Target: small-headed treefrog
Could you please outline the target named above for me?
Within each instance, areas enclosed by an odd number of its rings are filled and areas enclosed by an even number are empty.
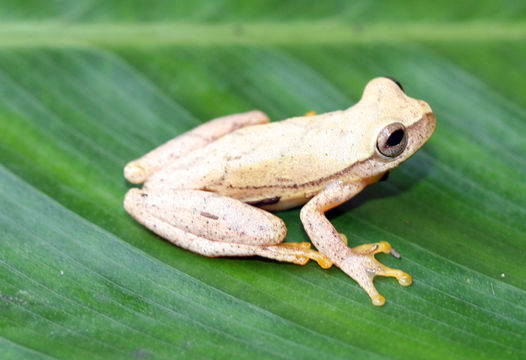
[[[160,236],[181,247],[205,256],[258,256],[304,265],[312,258],[324,269],[334,264],[356,281],[369,295],[374,305],[384,305],[385,299],[375,288],[372,280],[376,275],[396,277],[401,285],[410,285],[412,280],[409,274],[385,266],[374,258],[374,253],[391,251],[391,246],[386,241],[349,248],[344,234],[339,234],[325,216],[325,212],[352,198],[367,186],[380,180],[424,145],[434,131],[436,124],[434,113],[427,103],[407,96],[398,82],[388,78],[375,78],[368,83],[359,102],[346,110],[293,118],[273,123],[263,112],[256,111],[217,118],[175,138],[125,166],[124,172],[126,179],[135,184],[145,183],[141,189],[133,188],[125,195],[124,208],[139,222]],[[309,237],[318,251],[310,249],[310,243],[283,243],[287,228],[282,220],[269,212],[302,205],[300,218]]]

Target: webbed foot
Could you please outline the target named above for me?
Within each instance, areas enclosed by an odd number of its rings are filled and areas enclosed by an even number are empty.
[[[352,248],[352,253],[341,262],[340,267],[344,271],[356,281],[367,293],[370,297],[373,304],[377,306],[381,306],[385,304],[385,299],[376,289],[373,283],[374,276],[382,276],[395,277],[401,286],[408,286],[412,284],[412,279],[410,275],[400,270],[387,267],[375,259],[374,255],[380,252],[388,253],[392,253],[392,246],[387,242],[383,241],[378,243],[362,245]],[[395,252],[394,256],[399,253]]]

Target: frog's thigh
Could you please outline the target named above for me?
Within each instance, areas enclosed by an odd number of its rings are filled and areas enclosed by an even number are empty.
[[[328,267],[332,264],[328,259],[310,248],[310,244],[281,244],[286,234],[286,227],[281,219],[263,210],[251,206],[237,200],[209,192],[196,190],[145,191],[132,188],[125,197],[124,207],[136,220],[160,236],[181,247],[199,254],[212,257],[223,256],[251,256],[256,255],[282,261],[304,264],[310,259],[314,259],[323,267]]]
[[[142,157],[127,164],[124,170],[124,175],[126,179],[132,183],[137,184],[143,183],[151,174],[168,163],[204,146],[217,139],[240,128],[257,124],[266,123],[270,121],[267,115],[260,111],[252,111],[244,113],[236,114],[222,117],[211,120],[173,139],[151,151]]]

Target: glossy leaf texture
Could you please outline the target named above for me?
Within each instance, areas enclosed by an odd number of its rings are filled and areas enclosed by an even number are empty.
[[[1,359],[213,358],[340,359],[485,359],[526,357],[526,52],[526,5],[515,1],[422,2],[382,1],[186,1],[168,2],[67,0],[59,2],[3,1],[0,5],[0,347]],[[264,110],[274,121],[306,113],[344,109],[358,101],[366,81],[382,74],[399,79],[410,96],[426,100],[436,112],[438,127],[430,142],[382,183],[371,186],[353,200],[328,214],[336,229],[348,235],[351,245],[388,240],[402,255],[402,260],[380,255],[380,261],[411,273],[415,284],[405,289],[389,278],[374,281],[388,303],[382,308],[374,307],[359,286],[337,269],[321,270],[314,262],[302,267],[258,259],[209,259],[184,251],[156,237],[132,220],[121,207],[124,193],[132,186],[122,178],[123,165],[154,147],[211,118],[252,109]],[[278,213],[288,224],[288,241],[306,241],[297,209]]]

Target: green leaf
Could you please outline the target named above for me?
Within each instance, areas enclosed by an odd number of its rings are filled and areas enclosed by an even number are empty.
[[[526,6],[517,2],[468,1],[460,3],[336,1],[211,1],[166,2],[69,0],[57,2],[11,1],[0,2],[0,351],[3,359],[210,358],[331,358],[521,359],[526,356],[526,79]],[[357,101],[366,82],[377,75],[391,75],[401,81],[409,95],[428,101],[437,115],[438,129],[428,144],[392,174],[388,182],[373,185],[351,201],[328,214],[333,224],[355,244],[388,240],[403,256],[401,260],[379,255],[380,261],[411,273],[415,284],[403,289],[392,279],[377,279],[375,283],[388,304],[376,309],[359,286],[338,269],[322,270],[315,263],[302,267],[259,259],[204,258],[168,244],[133,221],[122,208],[122,197],[130,186],[122,177],[123,165],[157,145],[211,118],[258,108],[277,120],[313,111],[322,112],[345,108]],[[278,213],[288,224],[288,241],[306,241],[297,209]]]

